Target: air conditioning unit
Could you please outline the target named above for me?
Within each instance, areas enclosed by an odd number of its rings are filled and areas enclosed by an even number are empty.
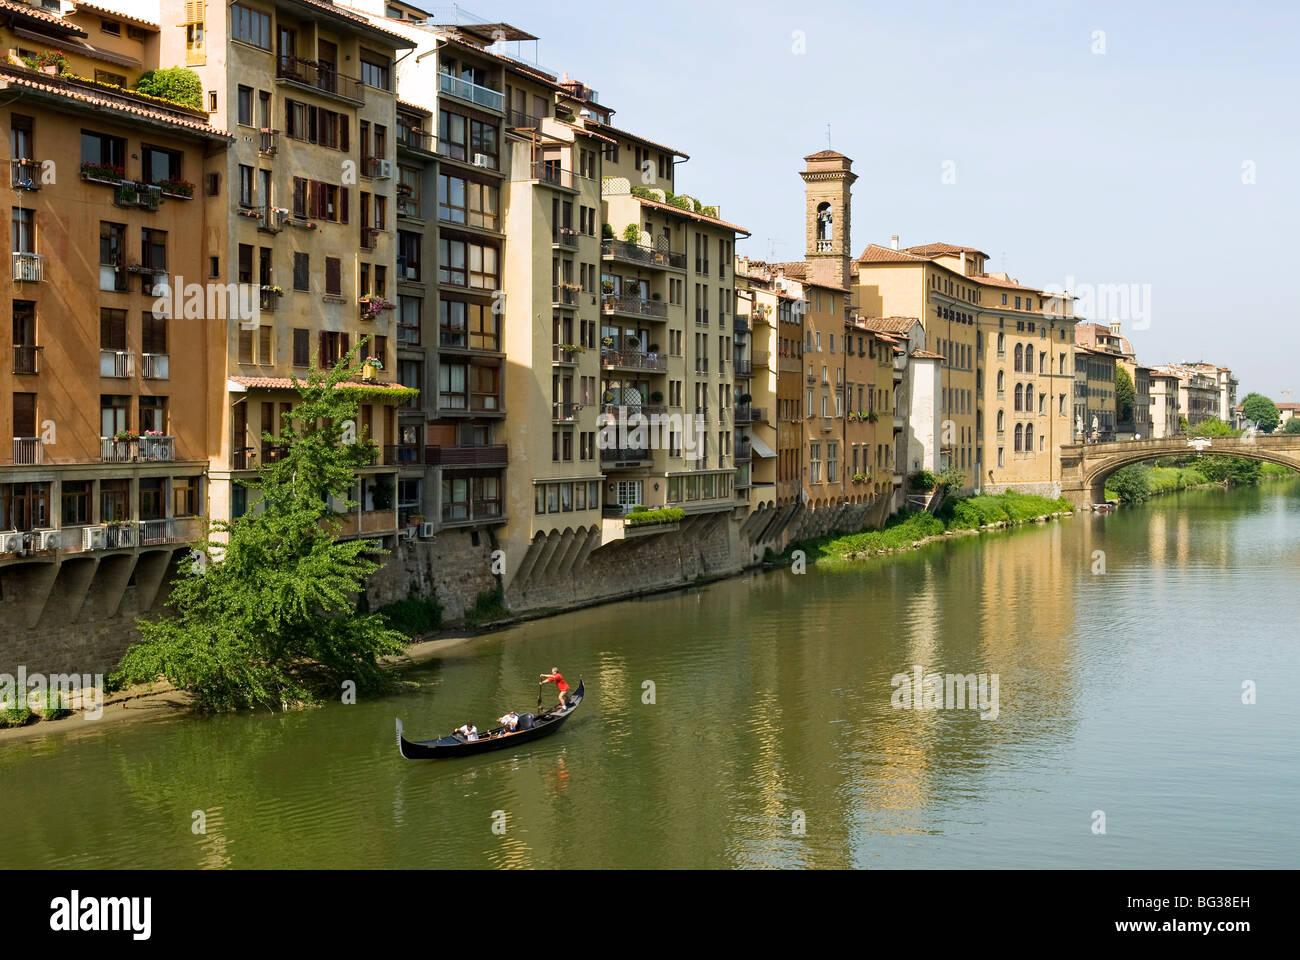
[[[429,522],[420,523],[419,532],[419,536],[424,539],[426,539],[434,537],[436,532],[436,524]]]
[[[87,551],[94,550],[101,550],[106,549],[106,530],[104,526],[92,526],[83,528],[82,549]]]
[[[24,542],[24,534],[15,532],[4,532],[0,534],[0,554],[16,554],[23,552]]]
[[[476,153],[473,158],[473,165],[478,167],[491,168],[493,164],[491,157],[488,155]]]
[[[392,161],[385,159],[380,159],[376,165],[373,179],[392,179],[394,170],[394,165]]]
[[[413,540],[415,536],[415,531],[413,527],[408,526],[398,530],[398,536],[400,539]]]
[[[61,531],[57,530],[46,530],[38,532],[37,541],[37,547],[38,551],[57,550],[63,545],[64,538]]]
[[[418,277],[417,267],[413,265],[404,266],[404,273],[406,278],[414,280]]]

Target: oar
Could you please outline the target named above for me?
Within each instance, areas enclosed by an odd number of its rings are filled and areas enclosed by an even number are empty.
[[[539,681],[539,685],[537,705],[537,711],[540,715],[542,706],[542,690],[544,682]]]

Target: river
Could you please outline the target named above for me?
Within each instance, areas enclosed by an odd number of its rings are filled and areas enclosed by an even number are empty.
[[[840,571],[776,571],[522,624],[459,646],[405,674],[419,689],[353,705],[334,703],[304,711],[118,724],[0,746],[0,867],[332,868],[417,867],[1293,867],[1300,858],[1300,656],[1300,481],[1251,490],[1183,492],[1107,516],[1084,515],[1012,532],[959,539]],[[438,736],[470,718],[482,728],[507,708],[534,709],[538,673],[553,666],[586,683],[587,700],[557,735],[519,749],[453,761],[409,762],[396,754],[393,719],[402,717],[409,736]],[[997,675],[997,717],[969,709],[898,710],[891,679],[918,666],[929,672]],[[1242,703],[1247,681],[1255,683],[1255,704]]]

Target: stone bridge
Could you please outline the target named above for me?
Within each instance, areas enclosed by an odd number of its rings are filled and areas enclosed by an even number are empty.
[[[1300,471],[1300,434],[1282,435],[1231,436],[1198,438],[1183,435],[1161,439],[1090,444],[1064,445],[1061,449],[1062,466],[1061,495],[1080,507],[1105,502],[1104,488],[1106,479],[1118,469],[1130,464],[1166,457],[1184,457],[1198,453],[1233,456],[1274,463]]]

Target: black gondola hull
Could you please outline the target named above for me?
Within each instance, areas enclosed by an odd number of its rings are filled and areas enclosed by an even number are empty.
[[[536,719],[534,727],[501,736],[491,736],[494,731],[473,741],[467,741],[454,735],[433,740],[419,741],[408,740],[404,737],[401,721],[397,720],[397,736],[399,751],[402,757],[413,760],[426,759],[442,759],[475,755],[492,751],[516,747],[540,739],[557,731],[579,706],[585,694],[582,680],[570,698],[570,705],[564,710],[541,715]]]

